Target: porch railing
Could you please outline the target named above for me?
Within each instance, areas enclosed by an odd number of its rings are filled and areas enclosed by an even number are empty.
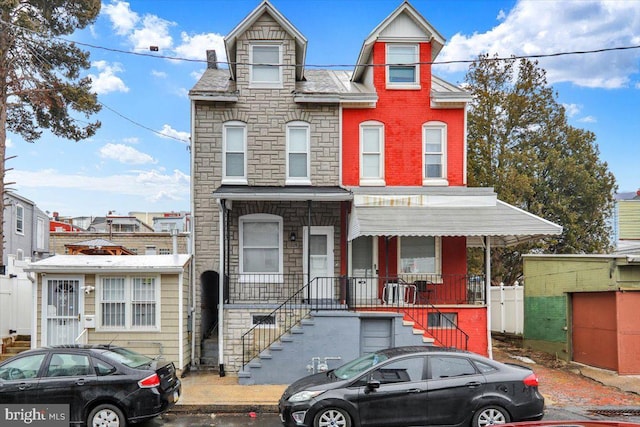
[[[436,282],[424,284],[419,282],[435,278],[423,276],[416,278],[411,282],[397,276],[385,278],[377,277],[321,277],[313,279],[309,284],[301,284],[302,276],[284,276],[250,277],[242,277],[244,285],[272,291],[259,300],[265,303],[279,295],[291,292],[288,298],[269,313],[257,318],[254,326],[242,335],[242,367],[299,324],[311,311],[332,310],[359,311],[363,310],[390,311],[401,313],[414,322],[417,328],[425,330],[440,346],[467,349],[469,336],[459,328],[453,314],[441,311],[433,304],[471,304],[484,301],[484,281],[481,277],[473,276],[437,277]],[[228,300],[245,302],[258,291],[252,291],[230,293],[238,298]],[[445,286],[453,285],[453,289],[446,291]],[[283,288],[277,293],[276,289],[279,283]],[[293,284],[297,282],[299,286],[294,291]]]

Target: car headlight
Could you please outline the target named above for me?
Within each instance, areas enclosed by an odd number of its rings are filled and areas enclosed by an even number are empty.
[[[319,395],[325,391],[308,391],[306,390],[296,393],[290,397],[289,397],[288,401],[293,403],[298,402],[302,402],[307,401]]]

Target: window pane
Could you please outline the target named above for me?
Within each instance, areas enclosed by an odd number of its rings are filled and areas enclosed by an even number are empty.
[[[244,128],[236,127],[226,127],[226,150],[229,152],[244,152]]]
[[[226,153],[226,176],[230,177],[235,176],[244,177],[244,154],[240,153]]]
[[[431,366],[431,375],[433,379],[448,378],[476,374],[476,370],[472,364],[468,359],[456,357],[437,356],[433,356],[430,358]]]
[[[102,283],[102,301],[123,301],[125,296],[124,291],[124,278],[103,278]]]
[[[245,248],[250,247],[266,247],[279,248],[279,224],[275,222],[266,222],[263,221],[259,222],[243,222],[243,243]]]
[[[253,59],[252,73],[252,80],[258,82],[280,82],[280,68],[277,64],[279,63],[279,46],[253,46]],[[268,64],[275,64],[273,65],[266,65]]]
[[[155,303],[142,303],[138,304],[133,304],[132,309],[132,326],[155,326],[156,322]]]
[[[279,58],[279,46],[253,46],[253,64],[278,64]]]
[[[380,130],[376,129],[366,128],[362,130],[363,136],[363,141],[362,145],[364,153],[380,153]]]
[[[279,248],[271,249],[257,249],[259,248],[251,249],[245,248],[243,252],[243,269],[245,273],[279,273]]]
[[[311,235],[310,252],[311,255],[327,255],[327,235]]]
[[[279,70],[277,66],[253,66],[253,80],[257,82],[279,82]]]
[[[389,46],[387,51],[389,64],[412,64],[416,62],[416,51],[415,47],[411,46]]]
[[[415,67],[413,66],[389,66],[389,82],[396,83],[416,83]]]
[[[435,237],[402,237],[401,242],[401,267],[403,273],[435,273]]]
[[[107,327],[120,327],[125,325],[125,303],[102,303],[102,326]]]
[[[438,178],[442,177],[441,155],[427,155],[425,159],[425,177],[430,178]]]
[[[155,282],[154,278],[133,278],[133,301],[155,301]]]
[[[380,177],[380,155],[363,155],[363,167],[362,176],[369,178],[376,178]]]
[[[307,154],[301,154],[291,153],[289,156],[289,177],[307,177]]]
[[[289,150],[293,152],[307,152],[307,128],[289,128]]]

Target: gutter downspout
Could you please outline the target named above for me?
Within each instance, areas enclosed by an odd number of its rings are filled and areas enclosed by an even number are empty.
[[[491,239],[489,236],[485,236],[485,295],[486,305],[487,327],[487,353],[489,358],[493,359],[492,345],[491,336],[491,292],[491,249],[490,247],[491,243]]]
[[[189,306],[191,326],[191,343],[190,366],[194,366],[194,359],[196,352],[196,323],[195,319],[196,317],[195,307],[196,301],[196,281],[195,242],[195,217],[194,213],[195,205],[194,197],[190,197],[190,217],[189,228],[188,251],[191,256],[190,263],[191,267],[189,281],[191,300]],[[191,131],[189,148],[190,156],[190,170],[192,174],[194,170],[194,148],[193,144],[195,136],[195,102],[191,99],[190,130]],[[195,184],[194,179],[190,179],[190,194],[194,195]]]
[[[218,345],[219,377],[225,377],[224,364],[224,301],[225,269],[225,235],[224,231],[226,210],[226,200],[216,199],[219,207],[219,270],[221,273],[219,277],[218,328]]]

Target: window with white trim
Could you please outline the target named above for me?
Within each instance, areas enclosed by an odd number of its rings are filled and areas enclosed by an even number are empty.
[[[401,273],[406,274],[440,274],[441,269],[440,264],[440,239],[432,236],[404,236],[399,238],[399,265]]]
[[[432,183],[444,183],[443,180],[446,181],[446,124],[439,122],[429,122],[423,126],[423,184],[428,185]]]
[[[17,204],[16,207],[16,213],[15,230],[17,234],[24,234],[24,207],[21,205]]]
[[[247,184],[246,170],[247,160],[247,129],[245,123],[237,121],[232,121],[223,124],[223,175],[222,182],[228,184]]]
[[[252,214],[239,217],[240,247],[240,269],[241,273],[247,275],[278,274],[282,274],[283,270],[283,222],[282,217],[276,215],[266,214]]]
[[[384,126],[378,122],[365,122],[360,125],[360,185],[384,185]]]
[[[282,46],[278,44],[253,44],[250,48],[250,61],[251,65],[250,78],[250,83],[252,87],[261,87],[270,88],[282,86],[282,67],[280,66],[282,58],[281,50]]]
[[[99,322],[99,328],[103,330],[156,330],[160,328],[158,308],[159,308],[159,293],[160,279],[156,276],[107,276],[99,278],[98,298]]]
[[[286,165],[287,171],[287,175],[286,184],[310,184],[310,128],[308,123],[296,121],[287,124],[286,133],[287,159]]]
[[[419,88],[419,45],[387,44],[386,47],[387,81],[387,87],[396,88]]]

